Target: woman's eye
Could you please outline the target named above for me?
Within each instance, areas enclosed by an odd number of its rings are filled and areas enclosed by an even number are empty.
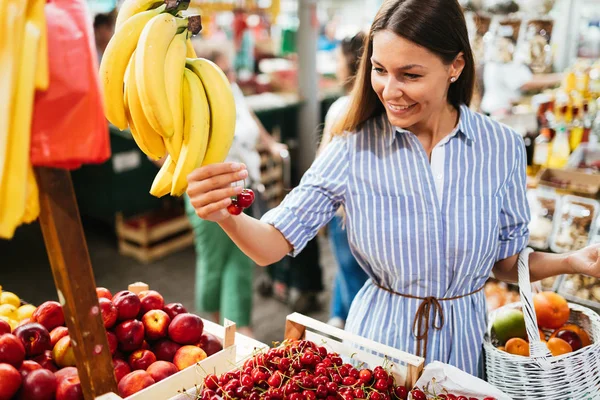
[[[417,79],[421,77],[421,75],[415,74],[406,73],[405,76],[407,78],[413,80]]]
[[[374,71],[379,74],[385,73],[383,72],[385,71],[381,68],[377,67],[373,67],[373,71]]]

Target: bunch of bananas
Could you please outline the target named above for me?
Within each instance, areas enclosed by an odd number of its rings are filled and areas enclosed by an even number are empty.
[[[106,117],[113,125],[122,130],[129,128],[138,147],[152,160],[166,158],[153,183],[149,193],[160,198],[167,194],[178,196],[184,193],[187,187],[187,175],[197,167],[224,161],[232,144],[235,127],[235,105],[232,91],[226,76],[216,65],[208,60],[196,57],[189,38],[201,30],[200,16],[181,17],[180,12],[190,4],[188,0],[126,0],[122,6],[117,17],[115,34],[107,46],[100,67],[100,78],[103,86]]]
[[[23,223],[29,223],[36,219],[39,214],[39,204],[38,189],[29,155],[34,95],[36,90],[47,90],[49,83],[46,21],[44,12],[45,0],[0,0],[0,238],[11,239],[16,227]]]

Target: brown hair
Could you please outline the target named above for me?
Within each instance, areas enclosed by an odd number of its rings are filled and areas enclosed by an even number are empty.
[[[448,102],[458,109],[461,104],[469,105],[472,97],[475,79],[475,68],[464,15],[457,0],[386,0],[379,10],[364,42],[364,49],[356,79],[351,95],[350,103],[345,116],[339,118],[333,128],[331,133],[355,132],[368,120],[384,112],[384,107],[371,85],[371,58],[373,51],[373,35],[381,30],[389,30],[427,49],[441,58],[444,63],[451,64],[459,53],[464,53],[465,66],[457,81],[450,86],[447,96]]]
[[[366,36],[364,32],[358,32],[355,36],[343,39],[340,45],[340,50],[345,59],[348,70],[348,79],[344,83],[344,87],[348,92],[352,89],[359,66],[361,56],[363,52],[363,46]]]

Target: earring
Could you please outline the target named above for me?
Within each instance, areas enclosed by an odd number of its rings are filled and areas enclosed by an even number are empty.
[[[453,84],[457,79],[456,77],[451,77],[450,80]]]

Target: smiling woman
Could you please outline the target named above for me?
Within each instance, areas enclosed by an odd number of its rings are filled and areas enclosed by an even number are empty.
[[[469,105],[472,96],[475,76],[473,59],[462,9],[455,1],[439,0],[427,0],[386,1],[375,18],[365,42],[364,50],[347,114],[337,122],[333,133],[355,132],[367,121],[385,111],[392,125],[410,130],[416,135],[429,133],[433,130],[450,131],[457,124],[458,110],[462,104]],[[449,124],[450,130],[444,129]]]

